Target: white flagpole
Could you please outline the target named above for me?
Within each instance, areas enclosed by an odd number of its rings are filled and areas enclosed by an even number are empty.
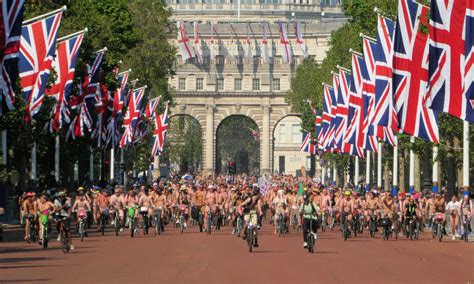
[[[359,157],[357,156],[355,156],[355,160],[354,164],[355,162],[354,168],[355,166],[354,175],[354,186],[357,186],[359,182]]]
[[[337,181],[337,170],[336,165],[333,165],[333,183],[336,183]]]
[[[436,192],[438,191],[438,169],[439,165],[437,160],[438,154],[438,147],[437,145],[433,145],[433,149],[432,162],[433,162],[432,175],[433,191]]]
[[[415,155],[413,150],[410,150],[410,156],[409,175],[409,187],[411,192],[415,191],[414,190],[415,178],[415,166],[414,162],[415,158]],[[413,143],[414,143],[414,137],[411,137],[410,142]]]
[[[368,149],[366,152],[366,187],[368,187],[370,189],[370,158],[370,152]]]
[[[79,181],[79,165],[77,161],[76,161],[74,165],[74,179],[75,181]]]
[[[241,8],[241,0],[238,0],[238,4],[237,2],[238,6],[237,21],[240,22]]]
[[[114,170],[115,162],[114,147],[111,147],[110,152],[110,179],[111,181],[114,180]]]
[[[34,182],[37,178],[37,174],[36,161],[36,143],[34,143],[32,148],[31,155],[31,178]]]
[[[377,157],[377,187],[380,188],[382,187],[382,144],[379,140],[378,145],[378,147],[379,151]]]
[[[398,148],[399,147],[395,146],[393,148],[393,166],[392,175],[393,183],[392,181],[393,188],[396,188],[398,185]]]
[[[324,166],[322,166],[321,172],[322,170],[321,180],[321,184],[325,185],[323,184],[325,184],[326,171],[326,167]]]
[[[93,149],[94,148],[90,147],[90,153],[89,170],[89,177],[90,181],[93,181],[94,179],[94,156]]]
[[[465,190],[469,190],[469,137],[469,122],[465,121],[463,123],[463,185]]]
[[[58,134],[55,138],[55,178],[56,182],[59,182],[60,176],[60,139]]]

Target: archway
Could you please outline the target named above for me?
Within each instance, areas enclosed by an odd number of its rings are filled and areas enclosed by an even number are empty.
[[[243,115],[231,115],[223,120],[217,127],[216,136],[216,173],[219,174],[228,172],[228,162],[236,162],[236,173],[258,174],[260,167],[260,153],[259,130],[255,121],[248,117]]]
[[[190,115],[182,114],[178,114],[170,117],[167,139],[165,147],[168,148],[164,151],[166,154],[165,159],[170,168],[170,170],[182,173],[200,171],[202,167],[202,129],[198,120]]]
[[[310,169],[310,154],[300,151],[303,135],[301,125],[301,118],[297,115],[292,114],[283,117],[274,125],[272,138],[273,144],[272,154],[273,158],[273,173],[286,174],[301,175],[301,167],[304,166],[308,172]]]

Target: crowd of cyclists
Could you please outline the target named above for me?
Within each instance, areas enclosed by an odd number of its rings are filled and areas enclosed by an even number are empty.
[[[404,237],[416,240],[424,230],[431,229],[433,237],[440,239],[449,234],[453,240],[457,238],[467,241],[471,231],[470,223],[473,204],[467,191],[460,196],[453,195],[448,202],[445,188],[425,195],[418,192],[408,193],[376,189],[364,190],[360,187],[353,188],[349,186],[339,188],[329,185],[323,185],[316,179],[287,176],[267,176],[268,182],[263,186],[257,177],[239,175],[231,178],[227,176],[207,177],[187,175],[183,178],[161,179],[151,185],[134,185],[127,189],[120,185],[104,188],[93,187],[89,188],[80,187],[75,192],[68,192],[65,188],[53,195],[44,192],[38,193],[31,191],[23,194],[21,201],[21,216],[25,231],[24,239],[29,242],[37,242],[46,249],[54,227],[65,252],[73,250],[72,237],[77,235],[82,241],[93,228],[104,235],[106,226],[112,226],[117,236],[126,229],[132,238],[138,234],[148,234],[151,228],[158,235],[173,227],[185,232],[189,226],[197,226],[201,232],[209,234],[225,225],[232,228],[232,233],[248,241],[250,250],[258,245],[258,230],[266,222],[273,227],[273,233],[279,236],[289,233],[290,229],[301,232],[303,236],[303,247],[311,249],[319,231],[340,229],[344,240],[355,237],[367,230],[373,238],[380,235],[385,239]]]

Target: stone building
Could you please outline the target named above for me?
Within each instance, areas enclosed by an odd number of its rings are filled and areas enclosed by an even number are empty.
[[[331,32],[342,26],[346,20],[341,10],[340,0],[217,0],[167,0],[168,5],[173,9],[173,20],[184,23],[190,42],[202,55],[202,60],[196,57],[183,61],[182,56],[178,54],[176,60],[177,72],[169,81],[176,91],[176,106],[171,110],[174,115],[188,115],[196,119],[201,126],[203,138],[203,170],[212,174],[216,169],[216,131],[225,118],[234,115],[244,115],[250,117],[258,127],[260,150],[260,172],[282,172],[295,174],[302,166],[308,167],[308,155],[300,150],[302,136],[299,115],[293,112],[284,98],[290,89],[290,83],[297,66],[304,58],[297,44],[293,24],[296,19],[300,24],[308,55],[318,62],[324,60]],[[281,55],[278,22],[285,26],[292,52],[292,63],[285,63]],[[263,49],[264,25],[266,25],[268,46],[269,62],[265,62]],[[200,44],[194,45],[193,28],[194,21],[198,22]],[[177,46],[177,36],[170,39]]]

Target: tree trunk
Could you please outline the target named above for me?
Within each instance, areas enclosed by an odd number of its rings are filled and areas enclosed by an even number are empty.
[[[385,191],[391,192],[390,191],[391,186],[390,173],[390,169],[389,160],[387,159],[385,159],[383,177],[383,184]]]
[[[416,192],[420,192],[421,190],[421,178],[420,161],[420,156],[417,154],[415,154],[415,190]]]

